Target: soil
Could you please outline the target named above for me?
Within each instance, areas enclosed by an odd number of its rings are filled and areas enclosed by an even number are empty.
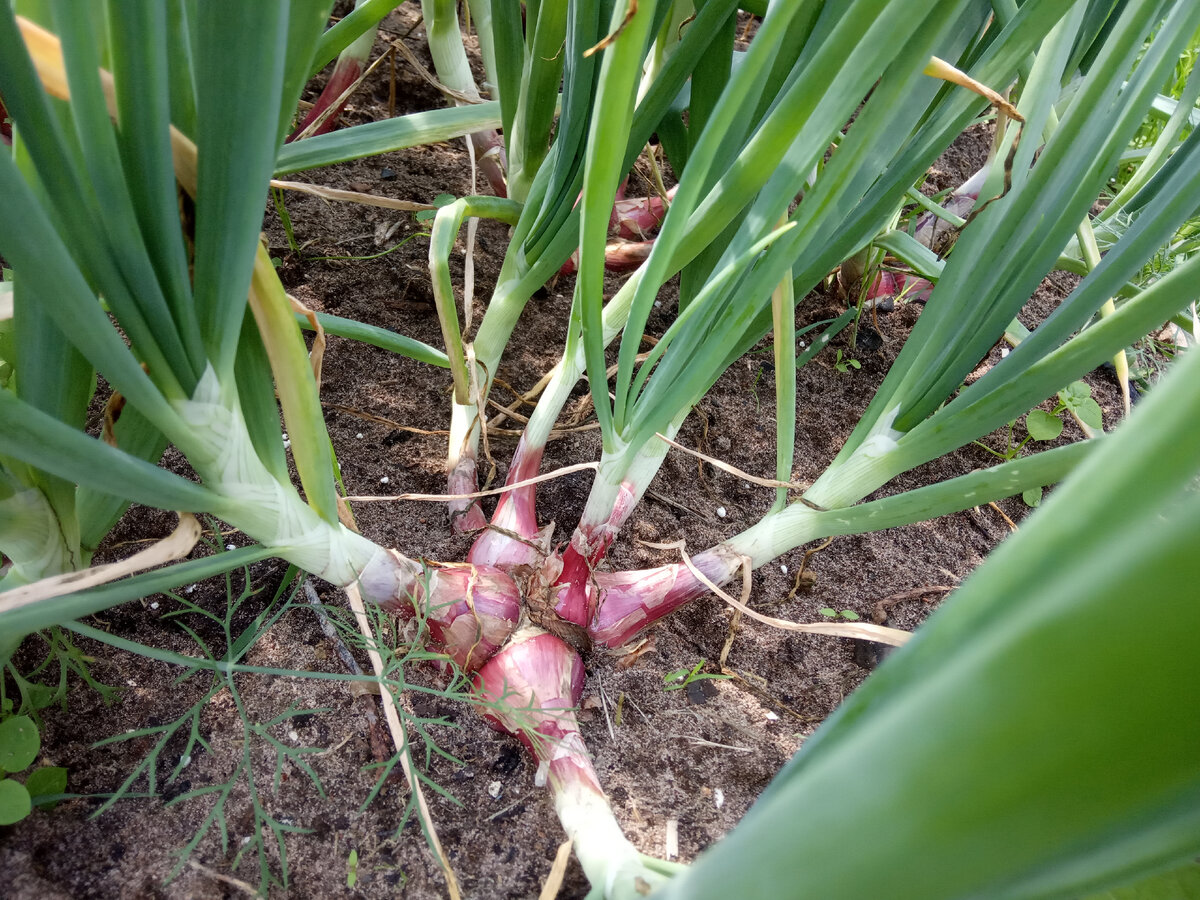
[[[77,638],[95,678],[122,689],[111,707],[76,678],[65,709],[45,709],[43,763],[68,767],[72,798],[0,832],[0,895],[11,898],[234,897],[259,884],[253,806],[243,777],[223,805],[228,841],[208,819],[218,794],[174,801],[187,791],[224,784],[244,758],[254,766],[259,803],[287,828],[287,887],[273,887],[271,896],[445,897],[445,881],[408,809],[409,789],[398,774],[363,808],[376,778],[380,735],[365,711],[379,706],[342,682],[246,674],[201,705],[196,724],[204,740],[173,782],[167,778],[185,750],[184,734],[168,740],[158,764],[157,797],[124,799],[97,817],[102,797],[116,791],[155,746],[152,736],[99,746],[99,740],[172,721],[204,699],[211,680],[203,674],[180,680],[180,668]],[[697,681],[684,690],[665,690],[665,675],[701,663],[712,674],[730,630],[730,609],[707,596],[659,624],[650,651],[635,660],[592,654],[581,716],[584,737],[625,832],[643,853],[664,856],[669,821],[677,824],[679,861],[688,862],[735,825],[778,769],[879,660],[877,645],[777,631],[750,621],[740,624],[727,659],[735,678]],[[405,708],[426,723],[416,743],[437,830],[466,897],[537,897],[563,836],[547,793],[534,787],[534,765],[514,740],[492,731],[461,699],[423,692],[444,682],[432,664],[411,662]],[[1017,498],[923,524],[834,541],[807,562],[815,582],[790,596],[807,548],[799,548],[754,574],[753,606],[796,621],[820,621],[822,608],[852,611],[868,621],[879,607],[891,626],[912,630],[1005,537],[1028,509]],[[286,288],[305,304],[440,345],[421,226],[410,214],[289,195],[286,202],[300,250],[292,251],[273,208],[264,227]],[[346,490],[351,495],[444,491],[449,374],[374,348],[330,337],[321,391]],[[618,570],[675,560],[637,542],[682,540],[698,551],[738,532],[766,513],[774,494],[673,450],[609,559]],[[809,482],[833,459],[923,308],[909,302],[878,316],[879,340],[850,347],[845,333],[800,373],[795,480]],[[769,477],[774,471],[774,396],[769,353],[751,353],[732,366],[682,429],[679,440],[748,472]],[[306,174],[318,183],[416,201],[470,192],[468,155],[461,142],[414,149]],[[380,544],[441,561],[464,559],[470,540],[452,534],[441,505],[380,501],[354,507],[360,529]],[[504,382],[524,392],[553,365],[562,346],[571,282],[564,277],[532,299],[498,372]],[[160,595],[109,610],[90,624],[144,644],[198,657],[196,642],[179,627],[185,622],[219,654],[226,644],[221,628],[195,613],[177,619],[178,601]],[[332,643],[302,596],[252,647],[244,662],[257,666],[346,675]],[[549,482],[538,491],[541,521],[558,523],[555,541],[565,541],[585,502],[592,474],[584,471]],[[984,161],[991,129],[976,125],[937,162],[929,182],[934,190],[959,184]],[[995,462],[982,448],[969,447],[897,479],[882,494],[945,479]],[[266,607],[286,575],[283,564],[267,560],[250,569],[251,594],[232,617],[235,635]],[[131,542],[164,536],[173,526],[172,515],[135,508],[113,533],[104,553],[124,556]],[[507,240],[504,227],[483,222],[475,248],[476,298],[489,296]],[[363,86],[344,119],[353,124],[386,116],[391,80],[386,64]],[[599,457],[598,431],[576,431],[549,444],[542,471]],[[243,722],[269,723],[297,709],[304,712],[263,729],[285,746],[317,749],[303,758],[324,789],[320,791],[295,760],[284,764],[275,783],[275,753],[261,736],[246,737]],[[246,581],[239,575],[191,587],[181,598],[220,617]],[[437,93],[397,62],[397,114],[439,105]],[[1044,283],[1023,316],[1028,326],[1042,319],[1073,284],[1058,274]],[[845,301],[817,292],[797,306],[798,328],[838,314]],[[1110,427],[1120,400],[1112,378],[1100,372],[1090,380]],[[501,480],[517,438],[496,430],[489,444]],[[389,39],[409,31],[416,13],[405,6],[384,23]],[[573,860],[559,897],[583,897],[587,882]],[[673,299],[666,293],[649,329],[657,335],[669,324]],[[862,365],[843,374],[832,363],[838,348]],[[281,879],[282,864],[268,833],[265,863]],[[322,601],[344,608],[341,592],[316,582]],[[207,828],[174,878],[177,851]],[[401,242],[397,250],[370,260],[317,259],[375,254]],[[145,795],[150,785],[140,776],[129,790]],[[35,638],[26,648],[26,663],[41,651]],[[241,544],[241,535],[224,534],[221,543]],[[1062,441],[1081,436],[1069,422]],[[418,31],[408,43],[422,55]],[[1003,434],[984,441],[1002,448]],[[461,253],[453,273],[461,285]]]

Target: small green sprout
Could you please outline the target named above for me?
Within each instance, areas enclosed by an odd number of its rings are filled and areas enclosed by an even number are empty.
[[[664,676],[664,690],[669,691],[682,690],[692,683],[703,680],[723,680],[732,677],[728,675],[701,673],[700,669],[707,663],[706,659],[702,658],[692,669],[682,668],[671,672]]]
[[[358,855],[356,849],[352,849],[349,854],[347,861],[347,887],[351,889],[355,887],[358,876]]]
[[[443,193],[436,196],[432,202],[434,206],[440,208],[454,202],[457,198],[449,194]],[[431,221],[436,216],[436,210],[420,210],[414,214],[415,221],[423,223]]]
[[[1064,421],[1061,417],[1064,412],[1072,413],[1087,426],[1098,431],[1103,428],[1101,407],[1092,396],[1090,387],[1082,381],[1076,381],[1058,393],[1059,401],[1051,412],[1032,410],[1026,417],[1026,428],[1030,439],[1037,441],[1048,441],[1057,439],[1063,431]],[[1022,492],[1022,499],[1029,507],[1036,507],[1041,503],[1043,491],[1040,486]]]
[[[752,383],[750,389],[755,401],[755,408],[756,416],[760,411],[760,399],[757,391],[757,387],[766,370],[765,366],[760,365]]]
[[[1082,381],[1076,381],[1058,393],[1059,401],[1051,411],[1036,409],[1029,412],[1025,418],[1027,437],[1019,443],[1015,443],[1013,432],[1017,419],[1010,421],[1007,425],[1008,432],[1007,447],[1002,451],[997,451],[978,441],[973,443],[1005,461],[1014,460],[1030,441],[1045,442],[1056,440],[1062,433],[1064,426],[1063,413],[1072,413],[1087,426],[1098,431],[1102,428],[1102,412],[1100,406],[1092,396],[1090,387]],[[1023,498],[1028,505],[1036,506],[1041,497],[1041,488],[1024,491]]]
[[[846,609],[839,611],[829,607],[818,609],[818,613],[823,617],[832,619],[837,618],[841,618],[850,621],[855,621],[860,619],[860,615],[852,610]]]
[[[36,760],[42,744],[36,724],[29,716],[9,716],[0,725],[0,825],[11,825],[31,814],[34,797],[63,793],[66,788],[67,777],[65,767],[40,767],[30,772],[23,783],[6,775],[10,773],[18,773],[30,767]],[[38,805],[49,809],[53,804],[42,803]]]
[[[851,369],[861,369],[861,364],[857,359],[851,358],[843,358],[843,352],[839,348],[836,352],[834,367],[836,371],[842,374],[848,374]]]

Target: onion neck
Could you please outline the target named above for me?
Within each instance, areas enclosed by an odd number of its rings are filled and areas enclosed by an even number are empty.
[[[382,561],[383,548],[338,523],[326,520],[308,505],[290,482],[277,480],[261,461],[254,446],[234,386],[221,384],[212,366],[207,367],[190,399],[171,403],[184,426],[173,439],[200,476],[206,486],[224,499],[219,515],[253,539],[277,551],[280,556],[324,580],[342,586],[358,580],[362,572]]]
[[[582,517],[562,555],[562,568],[556,582],[560,585],[555,610],[560,617],[577,625],[587,627],[593,621],[599,599],[595,586],[595,571],[623,526],[644,495],[665,457],[670,445],[654,436],[634,454],[626,444],[604,454]],[[667,436],[673,438],[689,410],[685,408],[665,429]]]
[[[468,555],[468,561],[481,565],[491,565],[509,571],[518,566],[537,567],[546,558],[549,535],[540,534],[537,527],[536,508],[536,485],[532,484],[501,494],[490,524],[477,538]],[[514,454],[506,481],[510,485],[535,477],[539,469],[544,446],[531,446],[523,435]]]
[[[452,404],[452,410],[447,463],[447,479],[448,493],[458,495],[475,493],[478,489],[476,450],[479,438],[478,409],[474,404],[460,404],[456,402]],[[477,500],[451,500],[448,504],[453,528],[456,533],[474,532],[486,527],[487,520]]]

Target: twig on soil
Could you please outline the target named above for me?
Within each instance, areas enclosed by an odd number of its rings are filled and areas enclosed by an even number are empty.
[[[362,670],[346,645],[342,640],[335,627],[326,614],[320,599],[311,583],[311,578],[304,578],[303,589],[306,600],[314,610],[323,633],[333,642],[335,651],[347,669],[354,675],[363,675]]]
[[[407,426],[386,418],[351,407],[331,402],[322,401],[321,407],[345,413],[364,420],[387,426],[394,429],[416,434],[430,436],[444,436],[449,434],[449,430],[433,430],[423,429],[412,426]]]
[[[755,694],[803,722],[818,720],[821,716],[811,716],[800,713],[773,697],[766,688],[767,680],[751,672],[739,672],[725,665],[737,636],[738,625],[742,624],[742,610],[733,609],[733,617],[730,621],[730,630],[722,647],[718,667],[721,673],[737,680],[744,685],[751,693]],[[750,606],[750,591],[751,583],[749,577],[742,577],[742,601],[746,606]],[[804,571],[804,565],[812,554],[829,545],[833,538],[805,554],[804,562],[800,563],[800,571]],[[761,685],[755,684],[750,678],[761,680]],[[792,594],[797,592],[793,589]]]
[[[344,413],[366,421],[382,425],[389,428],[423,436],[446,436],[451,433],[445,429],[424,429],[413,426],[408,426],[387,418],[355,408],[331,402],[322,401],[322,407]],[[507,417],[508,409],[488,422],[488,432],[490,436],[520,437],[524,432],[516,430],[498,428],[493,424]],[[595,430],[599,427],[597,423],[565,429],[555,429],[549,433],[548,441],[557,440],[579,431]]]
[[[489,421],[489,431],[495,433],[491,426],[491,421],[502,420],[506,418],[511,418],[522,424],[528,424],[529,418],[519,413],[513,408],[504,406],[496,401],[489,398],[486,404],[500,411],[498,415]],[[556,429],[553,434],[563,435],[599,429],[600,425],[597,421],[587,424],[572,426]]]
[[[274,188],[312,195],[327,201],[337,201],[404,211],[418,212],[438,209],[435,205],[413,201],[384,197],[357,191],[352,191],[307,183],[272,179],[269,185]]]
[[[539,900],[555,900],[562,886],[573,847],[573,840],[568,839],[559,846],[550,872],[539,896]]]
[[[465,494],[415,494],[347,496],[345,500],[355,502],[404,501],[443,502],[453,500],[471,500],[501,494],[534,484],[550,480],[580,471],[598,469],[598,462],[576,464],[560,468],[547,473],[500,487]]]
[[[712,742],[694,735],[678,734],[671,733],[664,736],[684,740],[685,740],[695,745],[747,753],[753,752],[753,748],[749,748]]]
[[[728,675],[758,697],[790,715],[802,724],[808,724],[821,721],[823,716],[806,715],[797,711],[781,701],[770,693],[763,685],[756,684],[751,678],[766,681],[754,673],[746,672],[740,672],[734,669],[722,668],[722,673]]]
[[[526,794],[503,809],[487,817],[485,821],[490,822],[514,810],[528,800],[529,794]]]
[[[686,550],[685,542],[681,541],[665,544],[646,544],[661,549],[677,549],[683,561],[696,579],[723,600],[757,621],[785,630],[859,639],[900,646],[911,638],[910,632],[869,623],[854,622],[838,623],[798,623],[763,615],[746,606],[722,590],[695,566]],[[743,561],[743,579],[747,581],[750,577],[749,558]]]
[[[793,587],[785,599],[792,600],[805,583],[803,576],[806,573],[808,564],[813,556],[819,552],[829,547],[835,538],[830,537],[818,546],[805,551],[795,576]],[[810,587],[814,582],[808,582]]]
[[[727,673],[727,660],[733,644],[741,621],[742,615],[741,611],[735,609],[732,617],[730,623],[727,636],[719,656],[718,665],[719,670],[723,673]],[[745,599],[745,590],[742,595]]]
[[[444,85],[420,62],[412,51],[400,38],[391,43],[393,50],[398,51],[413,68],[420,77],[445,96],[459,102],[469,104],[477,104],[482,102],[481,98],[473,97]]]
[[[522,405],[536,405],[533,401],[541,394],[552,379],[559,367],[556,366],[542,376],[530,391],[523,394],[497,377],[493,379],[493,383],[500,384],[512,393],[517,399],[510,407],[503,407],[504,411],[491,419],[488,423],[489,428],[493,428],[503,423],[509,413],[514,411]]]
[[[673,447],[707,462],[717,468],[751,483],[770,488],[785,488],[795,490],[804,490],[812,485],[794,482],[786,482],[754,476],[732,465],[710,456],[682,445],[660,433],[656,433],[657,437]]]
[[[955,585],[932,585],[896,593],[875,603],[873,609],[872,621],[877,624],[882,624],[886,619],[887,615],[886,610],[893,605],[909,600],[923,598],[926,594],[941,593],[947,593],[955,589]]]
[[[624,694],[625,697],[642,718],[647,725],[651,724],[650,720],[643,711],[639,707],[631,694]]]
[[[394,48],[391,48],[388,53],[389,59],[389,84],[388,107],[388,119],[396,118],[396,86],[397,82],[396,77],[396,56],[398,55]]]
[[[507,381],[497,375],[493,379],[493,387],[499,386],[510,393],[517,401],[517,406],[536,406],[534,400],[549,380],[549,376],[543,376],[527,396]]]
[[[718,664],[718,670],[725,674],[727,668],[726,663],[737,633],[742,617],[742,609],[735,609],[730,622],[728,633],[720,654]],[[742,581],[741,604],[748,606],[751,592],[752,582],[749,577],[744,577]]]
[[[1002,518],[1009,528],[1011,532],[1015,533],[1018,529],[1018,527],[1014,521],[994,502],[989,502],[989,506]]]
[[[303,586],[305,597],[317,616],[322,632],[333,642],[335,651],[348,671],[354,675],[362,675],[363,671],[325,612],[322,604],[311,582],[311,578],[305,578]],[[351,689],[354,703],[361,709],[368,726],[369,740],[373,755],[377,761],[385,761],[390,755],[381,731],[372,694],[364,690],[354,690],[355,686],[365,684],[361,682],[351,682]]]
[[[596,676],[603,712],[610,736],[610,739],[615,743],[616,740],[613,722],[609,715],[608,700],[599,671]]]
[[[187,864],[193,869],[210,878],[236,888],[249,895],[256,898],[260,896],[259,892],[255,887],[244,881],[217,871],[193,859],[188,859]]]
[[[451,900],[462,900],[457,880],[437,835],[425,796],[418,778],[413,770],[410,749],[405,730],[401,721],[395,698],[389,690],[383,690],[382,695],[385,715],[399,758],[400,765],[412,792],[416,808],[431,845],[444,873]],[[374,672],[382,680],[384,673],[382,659],[376,646],[373,634],[357,584],[351,583],[345,590],[357,623],[366,643],[366,650]]]
[[[646,495],[651,498],[666,505],[697,516],[701,518],[705,518],[704,514],[673,499],[659,492],[652,490],[647,490]]]

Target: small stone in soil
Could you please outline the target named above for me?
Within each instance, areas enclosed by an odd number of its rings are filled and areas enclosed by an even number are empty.
[[[711,697],[716,696],[716,690],[710,679],[703,679],[690,682],[686,688],[686,695],[689,702],[694,705],[705,705]]]
[[[519,768],[523,760],[519,746],[515,748],[506,745],[501,750],[498,756],[492,766],[492,771],[504,775],[510,775]]]
[[[855,342],[855,349],[864,352],[873,352],[880,349],[883,345],[883,339],[881,334],[872,327],[868,325],[860,324],[859,330]]]
[[[380,180],[395,180],[397,176],[396,172],[390,168],[385,167],[380,171]]]
[[[502,784],[498,781],[493,781],[488,784],[487,788],[487,792],[493,799],[497,799],[500,797],[502,790]]]
[[[890,653],[894,648],[888,645],[867,641],[855,641],[854,660],[857,665],[868,670],[874,670]]]
[[[398,430],[393,430],[384,436],[382,443],[386,446],[390,447],[402,442],[407,441],[411,436],[409,433]]]

